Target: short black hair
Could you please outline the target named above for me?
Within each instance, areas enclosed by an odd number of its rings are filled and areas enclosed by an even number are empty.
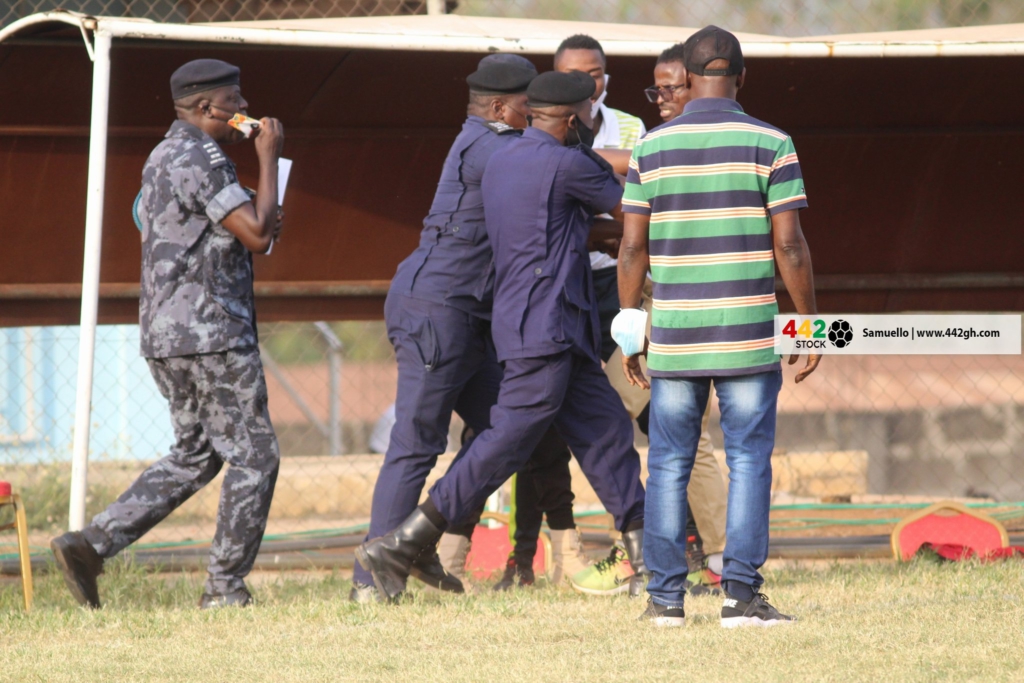
[[[679,62],[685,64],[685,56],[684,43],[680,42],[664,50],[658,57],[656,64],[660,64],[674,62]]]
[[[595,50],[600,53],[602,62],[606,62],[606,57],[601,45],[597,40],[590,36],[585,34],[575,34],[563,40],[558,47],[554,56],[555,63],[564,51],[577,49],[586,50]]]

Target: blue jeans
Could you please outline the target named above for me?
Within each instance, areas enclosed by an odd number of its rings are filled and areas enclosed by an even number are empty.
[[[687,505],[686,492],[701,432],[701,420],[707,404],[712,378],[718,397],[730,481],[722,582],[737,581],[757,589],[764,581],[758,571],[767,558],[770,494],[772,477],[771,458],[775,438],[777,399],[782,382],[781,369],[757,374],[709,378],[653,378],[650,417],[649,475],[646,491],[644,542],[644,560],[652,575],[647,591],[657,604],[682,607],[688,570],[685,556]]]

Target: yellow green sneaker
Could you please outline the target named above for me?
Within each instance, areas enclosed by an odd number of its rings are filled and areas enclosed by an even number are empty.
[[[585,594],[596,595],[612,595],[628,592],[630,588],[630,580],[633,576],[634,572],[627,558],[626,552],[622,548],[615,546],[608,557],[573,575],[570,582],[574,590]]]

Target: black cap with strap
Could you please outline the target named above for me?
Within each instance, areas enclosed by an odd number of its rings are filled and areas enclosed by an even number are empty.
[[[699,30],[688,38],[684,45],[684,57],[686,70],[695,75],[708,77],[739,75],[744,70],[744,61],[741,46],[738,40],[732,33],[712,25]],[[707,69],[707,65],[717,60],[724,60],[728,62],[728,67],[724,69]]]

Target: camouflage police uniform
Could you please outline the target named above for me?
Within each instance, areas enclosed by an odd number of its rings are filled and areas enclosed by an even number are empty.
[[[258,348],[253,291],[252,255],[221,223],[225,216],[251,199],[238,182],[234,166],[213,139],[191,124],[177,120],[147,160],[143,172],[143,191],[138,213],[142,224],[142,271],[140,305],[141,351],[160,390],[169,403],[176,441],[169,455],[150,466],[118,500],[97,516],[83,534],[101,557],[110,557],[138,539],[217,475],[225,461],[230,465],[222,484],[216,531],[211,551],[206,593],[225,594],[244,588],[244,578],[251,570],[264,532],[279,467],[279,451],[267,408],[267,391]]]

